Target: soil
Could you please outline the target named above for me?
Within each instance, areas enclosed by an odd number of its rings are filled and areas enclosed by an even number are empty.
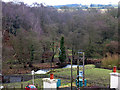
[[[36,71],[42,69],[56,68],[58,68],[62,67],[64,65],[66,64],[63,64],[62,66],[60,65],[56,65],[56,63],[53,63],[51,68],[51,63],[39,63],[37,64],[33,64],[33,67],[29,67],[29,65],[26,65],[26,67],[19,65],[20,64],[13,66],[13,64],[11,68],[11,65],[4,65],[6,66],[2,68],[2,73],[3,75],[7,75],[20,74],[27,74],[31,73],[31,70],[35,70]]]

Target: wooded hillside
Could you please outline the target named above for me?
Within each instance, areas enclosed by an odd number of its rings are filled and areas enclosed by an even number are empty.
[[[58,12],[56,8],[51,7],[47,7],[42,4],[40,4],[34,3],[33,6],[29,6],[21,2],[19,3],[12,3],[14,2],[4,3],[3,1],[2,5],[3,19],[3,51],[3,63],[6,64],[17,64],[15,63],[23,64],[25,68],[27,63],[35,62],[39,63],[46,62],[50,62],[50,60],[55,58],[55,54],[57,54],[59,50],[56,50],[59,48],[60,44],[60,40],[62,36],[64,37],[64,41],[66,50],[73,50],[73,55],[76,55],[79,49],[80,50],[85,51],[87,59],[88,58],[101,58],[105,57],[109,52],[112,56],[112,54],[116,54],[120,53],[118,50],[118,21],[119,15],[118,17],[117,9],[112,8],[108,9],[105,13],[100,13],[102,12],[98,9],[87,9],[87,11],[81,10],[75,10],[71,12],[67,10],[63,12]]]

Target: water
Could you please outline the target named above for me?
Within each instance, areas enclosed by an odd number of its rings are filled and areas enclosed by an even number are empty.
[[[68,66],[62,67],[65,68],[71,68],[71,65],[66,65]],[[72,65],[73,68],[77,68],[77,65]],[[82,67],[82,65],[79,65],[79,67]]]
[[[52,69],[41,69],[43,70],[39,70],[34,73],[36,74],[45,74],[51,70]],[[69,64],[66,66],[62,68],[71,68],[71,65]],[[72,65],[73,68],[77,68],[77,65]],[[79,65],[79,67],[82,67],[82,65]]]
[[[49,69],[41,69],[43,70],[39,70],[34,73],[36,74],[45,74],[49,71],[51,70]]]

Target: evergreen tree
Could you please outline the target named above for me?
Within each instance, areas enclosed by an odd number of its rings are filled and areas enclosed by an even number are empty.
[[[59,59],[61,62],[62,63],[65,61],[66,57],[66,53],[64,43],[64,37],[62,37],[60,43],[60,48]]]

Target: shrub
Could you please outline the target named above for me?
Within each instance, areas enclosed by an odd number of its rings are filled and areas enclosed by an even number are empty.
[[[111,69],[115,66],[117,66],[118,69],[119,67],[119,60],[118,55],[111,55],[113,56],[109,55],[108,56],[102,59],[101,67]]]
[[[96,63],[95,66],[95,68],[101,68],[101,63]]]

